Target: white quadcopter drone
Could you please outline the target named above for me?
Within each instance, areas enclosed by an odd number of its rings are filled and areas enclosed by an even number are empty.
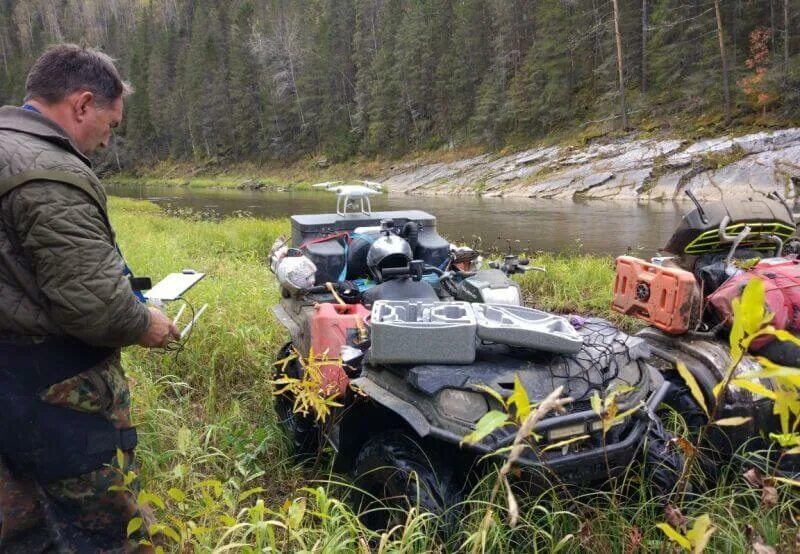
[[[369,215],[371,212],[371,205],[369,196],[376,195],[381,193],[382,187],[380,183],[369,181],[353,181],[343,185],[344,181],[331,181],[311,185],[315,188],[323,188],[327,191],[333,192],[337,194],[337,215],[344,216],[350,213],[359,213]],[[348,211],[350,209],[354,210],[358,209],[360,212]]]

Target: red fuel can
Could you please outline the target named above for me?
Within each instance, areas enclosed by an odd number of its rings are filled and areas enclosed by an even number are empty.
[[[349,381],[340,361],[341,349],[344,345],[352,344],[363,331],[365,325],[364,320],[371,313],[362,304],[341,304],[323,303],[315,306],[316,313],[311,317],[310,328],[311,347],[317,362],[325,362],[320,364],[324,391],[329,394],[335,392],[345,394]]]

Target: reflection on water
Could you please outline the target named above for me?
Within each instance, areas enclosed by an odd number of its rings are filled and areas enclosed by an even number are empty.
[[[505,199],[470,197],[382,196],[372,198],[372,210],[420,209],[437,216],[439,233],[454,242],[472,244],[477,238],[481,239],[481,249],[506,248],[508,238],[520,240],[515,250],[539,250],[555,252],[575,249],[578,244],[583,252],[618,255],[632,249],[648,256],[663,246],[688,206],[669,203],[637,204],[633,202],[598,201],[576,202],[517,198]],[[336,199],[333,194],[317,192],[278,193],[221,189],[201,190],[176,187],[155,188],[151,187],[111,185],[107,188],[110,195],[147,199],[166,207],[199,209],[222,217],[237,212],[247,212],[261,218],[284,217],[295,214],[335,212]]]

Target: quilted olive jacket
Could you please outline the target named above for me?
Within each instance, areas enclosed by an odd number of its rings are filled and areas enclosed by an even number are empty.
[[[70,335],[96,346],[119,347],[135,343],[150,323],[147,308],[137,300],[123,271],[124,263],[115,245],[114,235],[105,215],[106,196],[87,159],[58,125],[38,113],[7,106],[0,108],[0,181],[29,171],[42,170],[65,172],[89,182],[95,193],[93,197],[74,186],[52,181],[31,181],[12,190],[0,198],[0,334],[6,333],[36,336]]]

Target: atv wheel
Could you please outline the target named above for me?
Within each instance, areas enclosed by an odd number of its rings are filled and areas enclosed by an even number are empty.
[[[429,512],[441,517],[445,528],[451,527],[457,520],[456,507],[461,498],[461,489],[452,466],[426,454],[418,443],[400,431],[391,431],[370,437],[361,449],[354,464],[354,484],[358,492],[355,505],[364,524],[374,530],[382,530],[396,524],[404,522],[409,508],[417,506],[420,511]]]
[[[662,402],[683,418],[687,432],[685,438],[696,446],[701,428],[707,424],[708,418],[693,396],[688,387],[678,374],[671,372],[663,375],[670,384],[670,389]],[[730,443],[725,434],[713,427],[708,429],[695,461],[705,477],[706,484],[711,485],[719,475],[719,468],[730,456],[735,449]],[[664,420],[664,415],[661,410],[659,414]]]
[[[275,409],[282,427],[291,441],[295,453],[302,458],[309,458],[318,452],[319,444],[319,433],[312,417],[302,415],[294,412],[294,395],[287,394],[278,395],[275,399]],[[287,364],[286,373],[289,377],[298,379],[302,377],[302,367],[297,360],[292,360]],[[292,343],[290,342],[280,349],[277,359],[284,359],[292,354]],[[276,377],[277,373],[281,370],[276,369]]]
[[[664,398],[663,403],[671,408],[684,419],[687,429],[690,438],[696,437],[700,430],[708,421],[705,413],[694,398],[688,387],[680,376],[681,375],[672,372],[664,374],[664,378],[670,383],[670,388]]]
[[[684,455],[676,445],[670,443],[674,436],[666,431],[659,420],[651,420],[648,430],[644,456],[645,473],[652,494],[666,500],[671,493],[676,490],[684,468],[686,460]]]

